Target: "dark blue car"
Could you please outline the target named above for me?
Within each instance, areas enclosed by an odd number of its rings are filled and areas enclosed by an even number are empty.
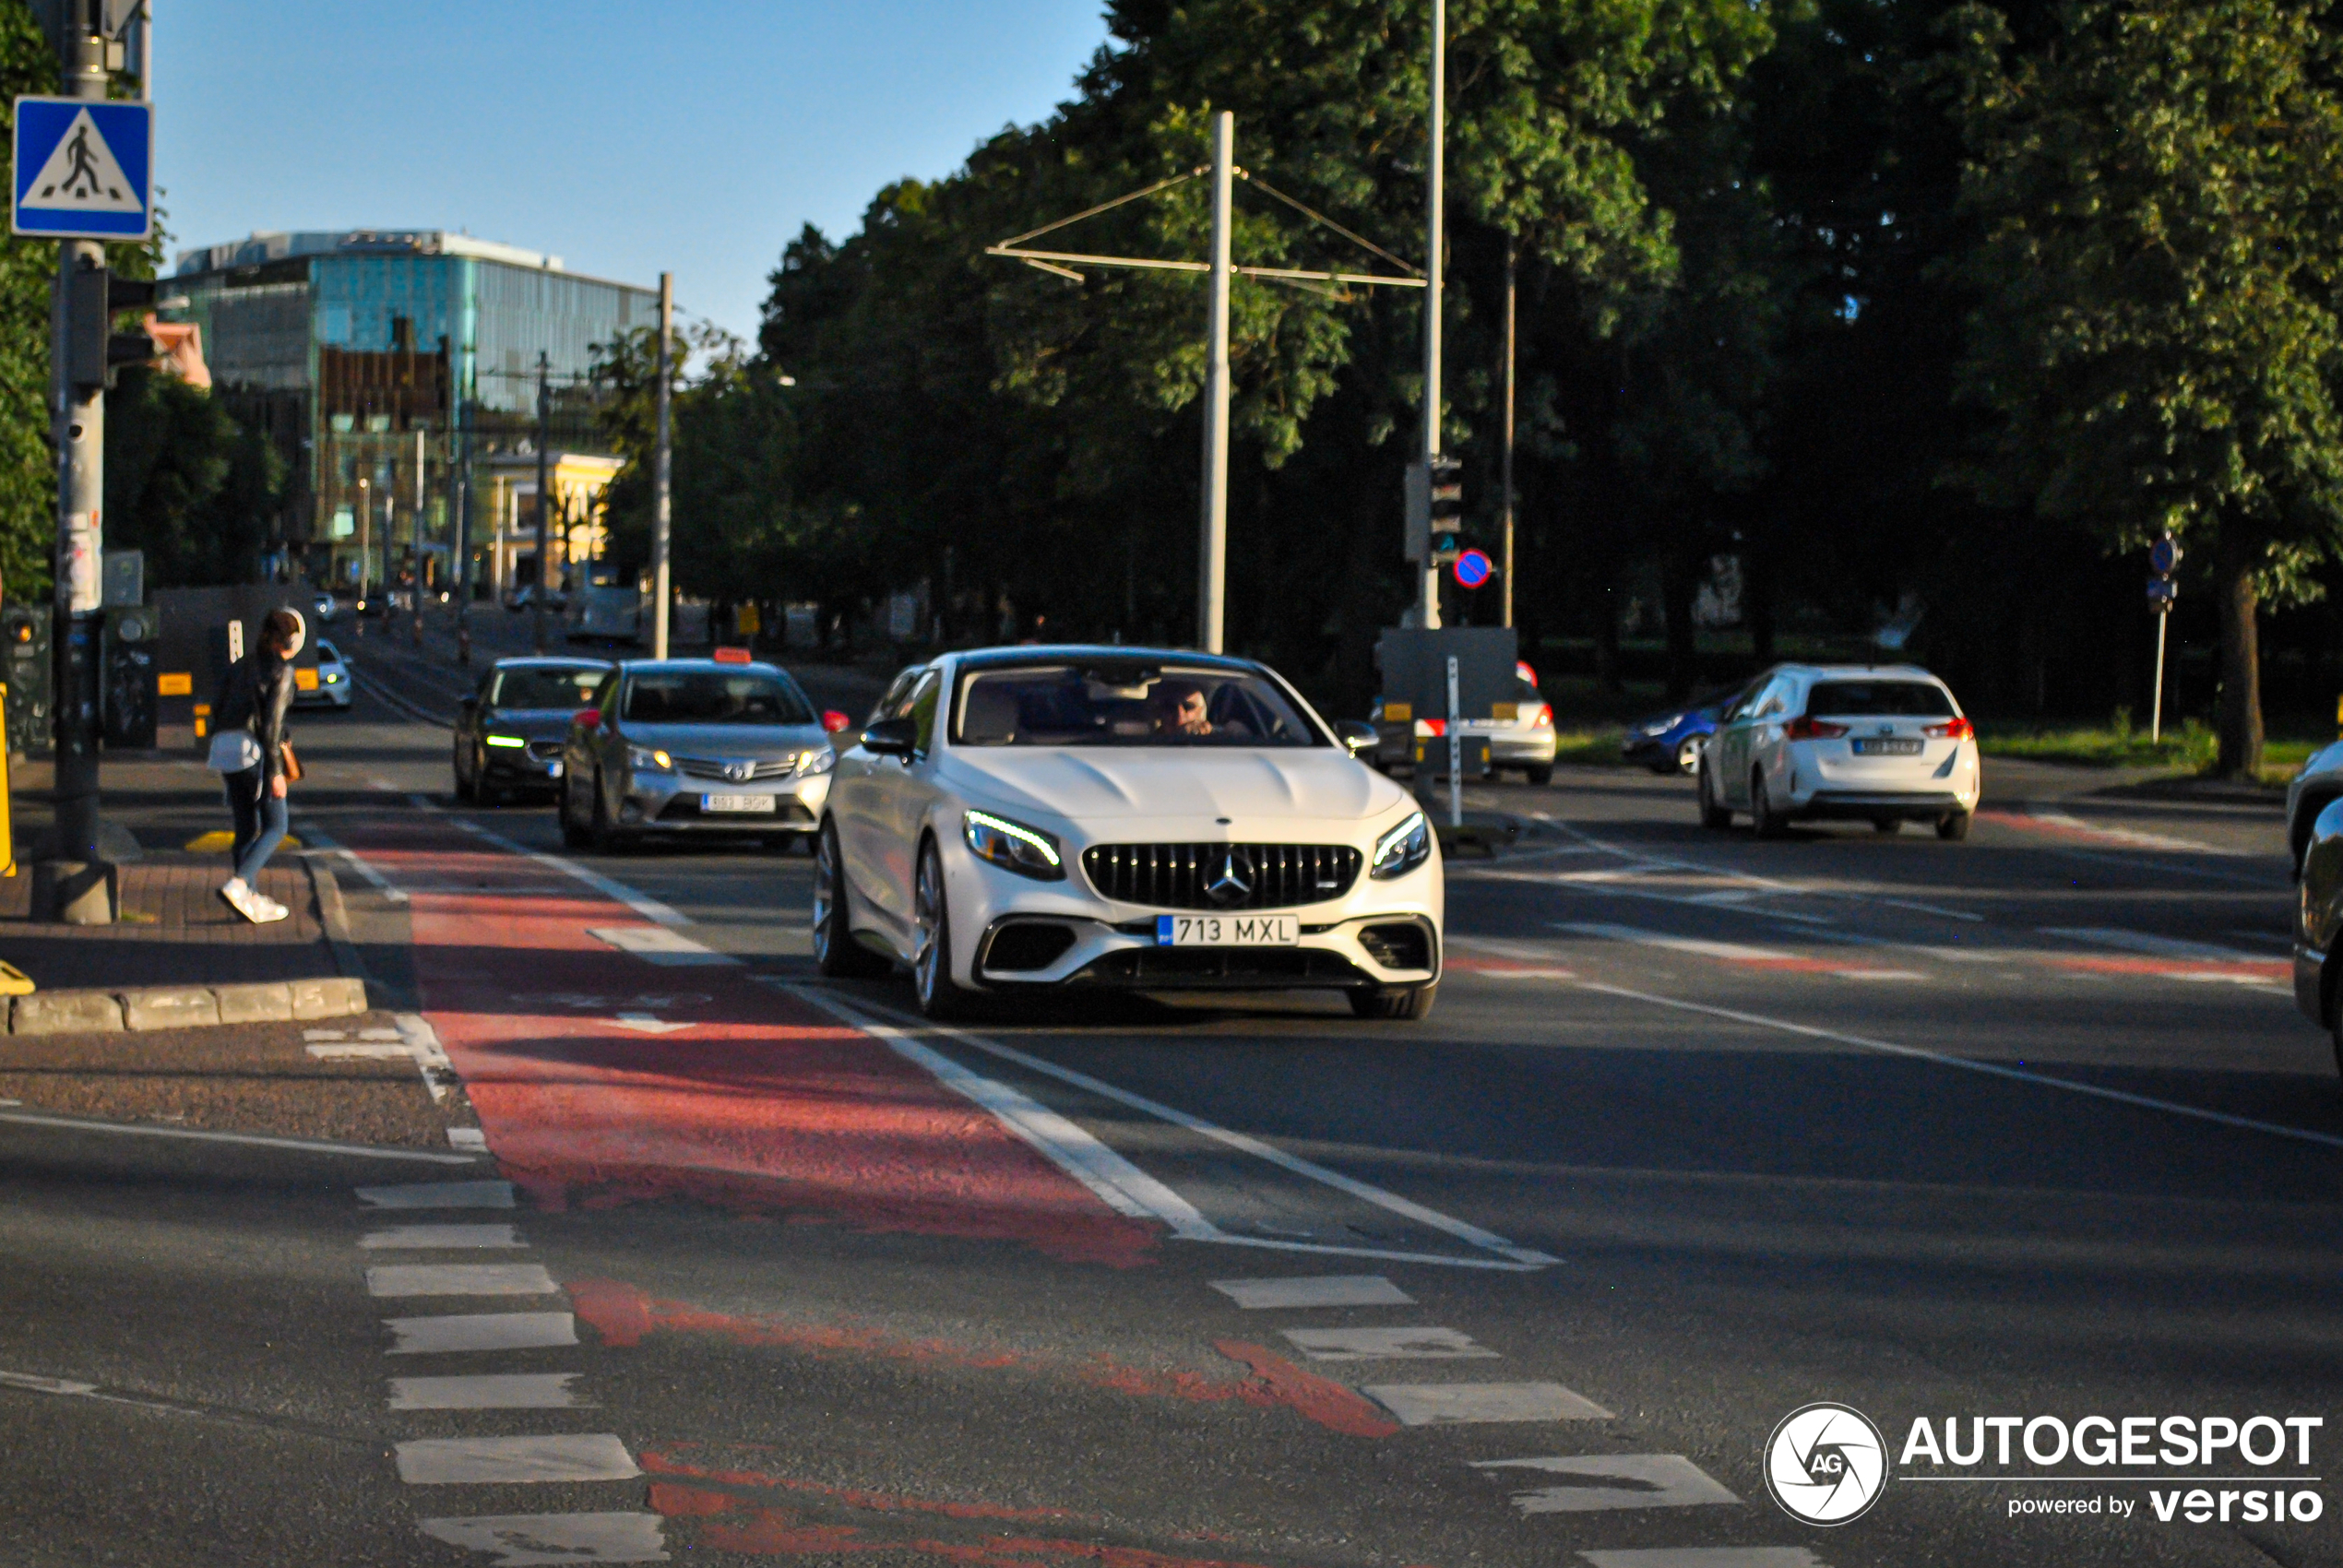
[[[1743,684],[1695,696],[1681,705],[1629,726],[1623,742],[1623,756],[1626,762],[1649,766],[1656,774],[1695,773],[1701,747],[1717,728],[1719,716],[1748,688]]]

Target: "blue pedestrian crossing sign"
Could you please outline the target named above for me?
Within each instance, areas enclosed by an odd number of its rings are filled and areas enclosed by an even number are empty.
[[[144,240],[152,234],[152,105],[145,103],[22,96],[14,101],[12,232],[18,236],[65,239]]]

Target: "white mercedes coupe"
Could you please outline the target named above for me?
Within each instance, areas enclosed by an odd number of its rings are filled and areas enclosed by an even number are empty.
[[[1243,659],[1119,647],[1019,647],[944,656],[897,679],[868,726],[838,759],[817,837],[812,935],[818,968],[828,977],[874,976],[908,964],[922,1013],[940,1019],[966,1014],[975,1000],[1082,986],[1147,992],[1299,989],[1340,990],[1360,1017],[1417,1020],[1430,1014],[1441,972],[1444,891],[1437,839],[1415,799],[1352,754],[1375,740],[1366,725],[1329,726],[1273,671]]]

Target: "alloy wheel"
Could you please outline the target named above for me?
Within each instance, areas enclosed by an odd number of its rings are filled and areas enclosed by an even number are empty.
[[[923,1007],[932,1005],[940,988],[943,965],[948,961],[944,952],[942,939],[946,919],[940,867],[932,848],[922,854],[916,880],[914,906],[915,943],[913,971],[918,997]]]
[[[817,837],[812,909],[812,934],[815,957],[818,966],[827,966],[831,960],[830,949],[833,940],[831,922],[836,901],[835,882],[837,868],[830,832],[825,831]]]

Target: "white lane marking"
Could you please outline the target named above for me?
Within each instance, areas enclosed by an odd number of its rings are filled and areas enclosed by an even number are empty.
[[[1634,867],[1694,873],[1732,883],[1775,896],[1834,899],[1885,905],[1969,923],[1984,923],[1984,915],[1878,893],[1767,877],[1690,861],[1627,849],[1558,820],[1553,826],[1589,847],[1630,862]],[[1782,918],[1799,919],[1778,910],[1754,911]]]
[[[1217,1234],[1216,1229],[1186,1199],[1112,1150],[1077,1123],[1003,1083],[982,1076],[911,1039],[902,1030],[866,1016],[812,991],[803,991],[807,1000],[888,1046],[893,1051],[926,1070],[950,1089],[988,1111],[1006,1128],[1121,1215],[1159,1219],[1179,1235],[1201,1238]]]
[[[570,1385],[582,1372],[506,1373],[398,1377],[389,1379],[389,1410],[530,1408],[589,1408],[593,1402],[581,1398]]]
[[[1417,1426],[1612,1419],[1610,1411],[1561,1384],[1549,1382],[1364,1385],[1360,1391],[1382,1405],[1405,1426]]]
[[[1883,1053],[2117,1102],[2134,1107],[2341,1149],[2343,1136],[2249,1118],[1922,1048],[1900,1044],[1723,1007],[1681,1000],[1608,984],[1583,980],[1573,983],[1595,992],[1852,1046]]]
[[[297,825],[297,831],[307,846],[337,856],[346,861],[358,874],[392,902],[404,903],[410,901],[410,894],[398,886],[384,873],[356,853],[326,834],[312,818],[305,816]]]
[[[366,1269],[369,1295],[379,1298],[426,1296],[517,1296],[552,1294],[559,1289],[541,1265],[377,1265]]]
[[[528,1244],[517,1237],[515,1226],[508,1223],[485,1224],[422,1224],[403,1226],[365,1233],[359,1244],[363,1249],[422,1249],[489,1250],[525,1248]]]
[[[395,1444],[399,1479],[410,1484],[469,1484],[618,1480],[636,1479],[642,1472],[615,1433],[412,1440]]]
[[[304,1041],[331,1041],[348,1039],[349,1030],[337,1028],[313,1028],[303,1030]]]
[[[307,1055],[318,1060],[387,1060],[407,1061],[411,1059],[411,1053],[405,1045],[373,1042],[325,1042],[309,1044],[304,1048]]]
[[[1400,1305],[1414,1305],[1414,1299],[1381,1276],[1326,1276],[1214,1281],[1210,1287],[1231,1299],[1239,1308],[1248,1310]]]
[[[1460,1331],[1444,1327],[1402,1327],[1362,1326],[1283,1329],[1283,1336],[1312,1360],[1325,1360],[1498,1359],[1500,1353],[1482,1346]]]
[[[1803,1547],[1728,1547],[1720,1548],[1672,1548],[1582,1551],[1578,1555],[1593,1568],[1827,1568],[1827,1564]]]
[[[393,1016],[397,1032],[416,1063],[420,1074],[434,1103],[444,1103],[460,1080],[433,1025],[420,1014],[403,1013]]]
[[[565,1312],[454,1314],[387,1319],[383,1322],[398,1341],[386,1354],[407,1355],[569,1347],[577,1344],[573,1313]]]
[[[568,875],[654,922],[664,926],[678,927],[691,923],[680,911],[633,888],[559,855],[531,849],[459,815],[447,815],[447,819],[454,826],[498,848]]]
[[[1781,951],[1735,944],[1674,936],[1647,929],[1617,924],[1591,922],[1554,922],[1554,928],[1579,935],[1631,943],[1733,962],[1781,962],[1790,960],[1794,956]]]
[[[460,1164],[471,1163],[472,1156],[363,1146],[255,1134],[211,1132],[187,1128],[123,1123],[14,1111],[0,1111],[0,1123],[128,1135],[168,1137],[397,1160]]]
[[[636,1012],[620,1013],[613,1021],[619,1026],[638,1032],[656,1035],[670,1033],[690,1028],[694,1025],[687,1022],[663,1021],[649,1014]]]
[[[1620,1484],[1603,1485],[1570,1484],[1515,1491],[1510,1500],[1523,1515],[1667,1507],[1740,1503],[1740,1499],[1682,1455],[1647,1454],[1575,1456],[1551,1456],[1476,1462],[1473,1467],[1486,1471],[1522,1469]]]
[[[403,1041],[406,1036],[398,1028],[367,1028],[358,1030],[357,1039],[363,1041]]]
[[[2055,808],[2037,804],[2028,806],[2027,816],[2052,827],[2116,845],[2222,856],[2236,856],[2242,852],[2205,843],[2146,831],[2091,824]]]
[[[2086,945],[2099,945],[2160,957],[2200,962],[2247,963],[2265,966],[2282,961],[2265,955],[2120,928],[2088,927],[2085,928],[2040,928],[2040,934],[2061,938]]]
[[[90,1396],[97,1393],[99,1384],[32,1374],[0,1371],[0,1385],[24,1391],[63,1396]]]
[[[714,950],[667,927],[658,925],[589,927],[586,933],[611,946],[655,965],[671,967],[683,966],[737,965],[741,960]]]
[[[1921,981],[1930,978],[1918,971],[1896,969],[1836,969],[1829,972],[1838,979],[1864,981]]]
[[[478,1127],[451,1126],[446,1131],[451,1146],[472,1151],[480,1155],[484,1155],[489,1151],[484,1132]]]
[[[954,1028],[927,1025],[928,1031],[1163,1120],[1498,1255],[1507,1263],[1279,1241],[1215,1233],[1209,1240],[1225,1244],[1258,1246],[1318,1253],[1441,1263],[1455,1265],[1531,1269],[1554,1265],[1562,1260],[1537,1250],[1516,1245],[1506,1238],[1285,1151],[1263,1140],[1241,1134],[1075,1070],[1066,1068],[1005,1044]],[[808,987],[791,987],[794,993],[867,1030],[873,1026],[857,1013]]]
[[[476,1208],[508,1209],[514,1207],[514,1188],[508,1181],[481,1181],[450,1182],[426,1182],[355,1188],[355,1194],[362,1203],[373,1207],[389,1209]]]
[[[421,1520],[421,1529],[427,1537],[468,1550],[498,1553],[491,1568],[522,1568],[526,1565],[607,1562],[660,1562],[671,1561],[664,1549],[660,1516],[647,1512],[457,1517]]]

